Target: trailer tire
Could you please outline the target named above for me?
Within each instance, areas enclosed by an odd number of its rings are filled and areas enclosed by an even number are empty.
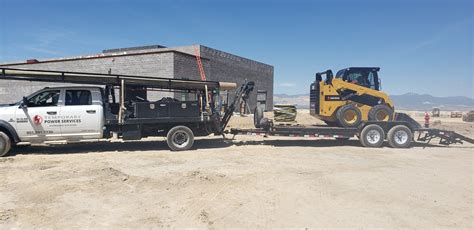
[[[360,135],[360,140],[361,144],[365,147],[369,147],[373,148],[377,147],[381,147],[383,143],[385,138],[385,134],[383,129],[378,125],[374,124],[370,124],[372,125],[368,125],[362,129],[362,131]]]
[[[254,124],[255,128],[262,128],[260,123],[263,118],[263,109],[261,107],[257,106],[254,111]]]
[[[167,135],[167,143],[169,147],[172,151],[182,151],[190,149],[193,145],[194,141],[194,135],[192,131],[192,130],[185,126],[176,126],[169,130],[169,131]]]
[[[403,125],[398,125],[393,127],[388,131],[387,137],[389,144],[392,148],[408,148],[411,144],[413,137],[413,133],[407,126]]]
[[[5,133],[0,131],[0,157],[6,156],[7,155],[11,148],[11,141],[9,136]]]
[[[353,104],[348,104],[339,108],[336,113],[336,117],[339,124],[343,127],[356,127],[360,124],[362,116],[360,109],[358,108]]]
[[[377,121],[392,121],[394,117],[394,111],[388,105],[384,104],[381,104],[373,106],[369,111],[368,116],[369,121],[370,120]]]

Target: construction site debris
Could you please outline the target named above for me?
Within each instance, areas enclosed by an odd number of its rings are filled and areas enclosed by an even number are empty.
[[[462,120],[465,122],[474,122],[474,110],[472,110],[463,115]]]
[[[457,111],[453,111],[452,113],[451,111],[450,117],[453,118],[462,118],[462,112]]]
[[[432,111],[432,117],[440,117],[440,109],[438,107],[434,107]]]
[[[295,105],[281,104],[277,105],[275,105],[274,108],[273,112],[274,114],[274,120],[277,122],[293,122],[296,120],[297,110]]]

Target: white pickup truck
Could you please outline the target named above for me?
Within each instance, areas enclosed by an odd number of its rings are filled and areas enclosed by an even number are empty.
[[[31,95],[16,103],[7,105],[0,105],[0,155],[6,154],[12,145],[21,142],[39,143],[48,141],[69,140],[99,139],[104,136],[104,115],[103,90],[98,87],[63,87],[61,88],[45,88]]]
[[[191,148],[194,142],[194,136],[206,136],[210,134],[221,134],[232,113],[227,111],[223,117],[215,102],[211,100],[205,104],[207,94],[210,99],[218,94],[218,88],[210,88],[211,92],[200,90],[193,91],[195,97],[190,100],[180,101],[173,98],[163,98],[162,100],[151,102],[138,96],[136,100],[123,101],[122,95],[120,102],[115,99],[116,87],[88,87],[78,86],[76,87],[66,87],[44,88],[12,104],[0,105],[0,156],[5,156],[11,148],[20,143],[42,143],[52,141],[74,141],[109,138],[117,134],[116,137],[126,140],[136,140],[150,136],[166,136],[168,145],[173,151],[186,150]],[[249,93],[251,89],[244,93]]]

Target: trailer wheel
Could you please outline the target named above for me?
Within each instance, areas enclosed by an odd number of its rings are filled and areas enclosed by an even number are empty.
[[[261,128],[261,124],[260,123],[263,117],[263,109],[261,107],[257,106],[254,111],[254,124],[255,128]]]
[[[6,156],[10,150],[11,148],[11,141],[8,135],[3,132],[0,131],[0,157]]]
[[[336,117],[339,124],[343,127],[355,127],[359,125],[361,121],[361,117],[362,117],[360,109],[355,106],[355,105],[351,104],[347,104],[339,108],[337,112],[336,113]]]
[[[380,121],[389,121],[393,120],[394,111],[388,106],[384,104],[378,104],[380,105],[376,105],[371,108],[368,114],[368,118],[369,120]]]
[[[394,148],[408,148],[411,144],[411,142],[413,138],[413,134],[412,132],[407,126],[403,125],[397,125],[390,129],[387,136],[388,140],[390,146]]]
[[[383,143],[385,138],[385,134],[383,129],[379,126],[375,124],[365,126],[362,131],[360,136],[360,140],[361,144],[365,147],[381,147]]]
[[[185,126],[175,126],[168,132],[167,137],[167,143],[169,147],[172,151],[182,151],[187,150],[191,148],[194,142],[194,135],[192,131],[192,130]]]

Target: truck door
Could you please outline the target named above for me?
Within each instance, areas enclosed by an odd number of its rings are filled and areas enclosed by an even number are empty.
[[[60,124],[58,118],[60,114],[61,107],[59,105],[60,94],[61,90],[57,89],[52,89],[50,90],[47,89],[40,91],[28,98],[24,106],[18,108],[15,115],[17,130],[18,134],[23,141],[27,141],[40,142],[50,140],[57,140],[61,139],[61,133]]]
[[[63,109],[62,107],[61,119],[62,117],[61,128],[62,134],[65,139],[97,139],[102,137],[103,117],[103,109],[101,101],[102,97],[101,96],[100,91],[87,89],[65,89],[65,101]]]

